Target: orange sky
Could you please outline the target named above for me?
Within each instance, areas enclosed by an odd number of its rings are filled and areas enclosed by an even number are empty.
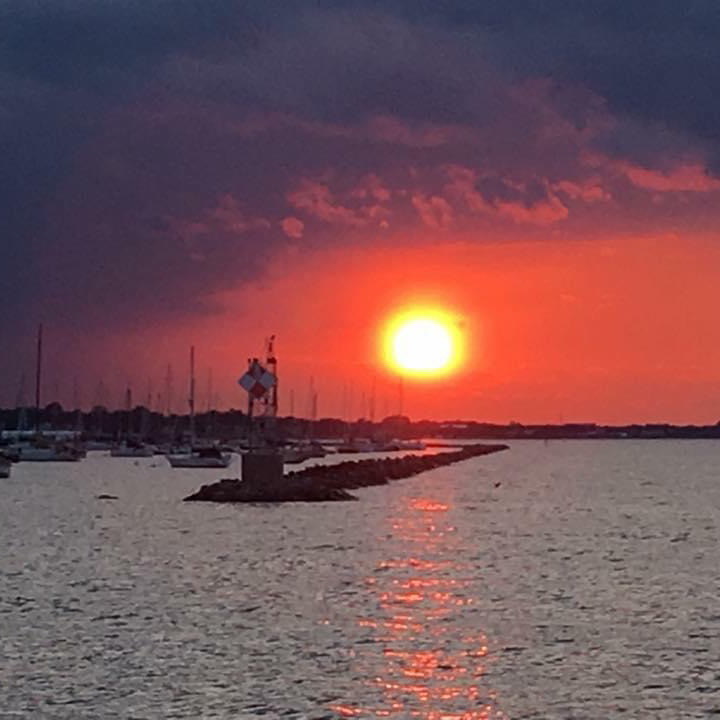
[[[641,14],[624,7],[589,13],[579,4],[460,3],[379,3],[229,3],[222,23],[198,23],[195,9],[167,10],[163,21],[142,23],[140,4],[92,3],[76,12],[97,31],[68,42],[56,12],[29,4],[10,19],[14,61],[2,87],[11,101],[0,125],[7,212],[0,212],[0,349],[0,406],[32,401],[35,329],[41,321],[47,328],[43,400],[72,404],[74,383],[84,404],[121,405],[128,383],[139,403],[164,391],[167,366],[173,366],[173,410],[186,410],[188,347],[197,345],[199,406],[204,407],[209,370],[219,407],[245,406],[236,382],[249,355],[261,355],[264,336],[276,333],[281,372],[281,410],[307,413],[310,377],[315,378],[321,414],[357,417],[376,386],[376,418],[402,408],[413,417],[532,422],[564,421],[715,423],[720,417],[719,249],[720,149],[713,120],[718,114],[715,24],[711,9],[689,13],[682,3],[645,3]],[[400,384],[379,361],[379,331],[393,311],[433,304],[462,318],[468,351],[465,365],[454,376]],[[130,46],[123,28],[143,26],[149,34]],[[57,62],[36,63],[36,46]],[[103,63],[86,61],[103,46]]]
[[[201,407],[207,367],[213,366],[214,388],[225,406],[243,407],[245,397],[234,384],[248,355],[261,353],[264,335],[275,332],[281,373],[281,412],[288,412],[293,389],[295,414],[308,414],[308,387],[312,376],[319,391],[319,415],[357,417],[366,407],[375,377],[377,418],[399,410],[399,383],[382,362],[379,349],[381,326],[396,309],[420,305],[441,307],[462,316],[467,349],[466,365],[452,377],[432,380],[405,379],[402,392],[403,410],[415,418],[471,418],[500,422],[597,421],[611,423],[658,421],[712,423],[720,419],[720,327],[715,318],[720,302],[720,250],[714,238],[629,237],[610,240],[483,243],[472,237],[420,249],[398,246],[290,252],[276,258],[263,282],[216,296],[218,313],[196,321],[196,325],[143,331],[129,341],[140,368],[154,367],[156,390],[164,377],[166,357],[173,361],[178,399],[183,393],[187,342],[197,345]],[[107,344],[108,375],[122,365],[120,348]],[[146,381],[142,378],[129,378],[142,389]]]

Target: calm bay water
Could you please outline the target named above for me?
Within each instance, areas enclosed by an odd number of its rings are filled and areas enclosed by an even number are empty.
[[[476,720],[484,718],[704,718],[720,713],[720,442],[514,442],[511,451],[440,469],[384,487],[359,490],[360,502],[324,505],[224,506],[180,503],[184,494],[228,472],[171,471],[160,458],[135,461],[94,455],[78,465],[19,465],[2,485],[0,501],[0,718],[422,718],[428,720]],[[114,502],[96,499],[101,492],[119,496]]]

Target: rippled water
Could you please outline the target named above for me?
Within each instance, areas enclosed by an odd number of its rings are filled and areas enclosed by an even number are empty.
[[[388,486],[359,491],[361,502],[323,505],[239,506],[184,504],[179,499],[199,485],[228,472],[172,471],[157,460],[129,460],[95,456],[77,465],[19,465],[1,487],[0,522],[0,718],[423,718],[427,720],[475,720],[485,718],[703,718],[720,713],[720,442],[582,442],[514,443],[511,451],[432,471]],[[101,492],[119,496],[115,501],[97,500]]]

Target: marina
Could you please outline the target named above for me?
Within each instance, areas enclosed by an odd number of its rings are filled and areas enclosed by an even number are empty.
[[[0,0],[0,720],[720,720],[720,322],[720,5],[709,0],[499,1],[337,0],[315,2]]]

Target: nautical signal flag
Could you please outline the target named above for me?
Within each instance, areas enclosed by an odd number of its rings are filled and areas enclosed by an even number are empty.
[[[239,385],[249,393],[253,397],[258,399],[264,396],[276,383],[276,377],[262,366],[257,360],[253,360],[248,370],[238,381]]]

